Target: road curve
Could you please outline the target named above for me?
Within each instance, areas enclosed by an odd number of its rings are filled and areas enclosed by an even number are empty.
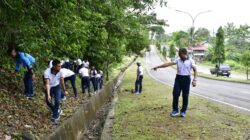
[[[233,83],[231,82],[221,81],[203,78],[199,77],[197,81],[197,87],[191,87],[191,94],[194,94],[198,96],[224,104],[228,105],[241,110],[245,112],[250,113],[250,85],[248,84]],[[150,69],[157,65],[164,63],[163,62],[160,58],[156,52],[155,47],[151,47],[151,51],[146,53],[145,62],[146,60],[146,66],[145,66],[150,76],[154,79],[158,81],[168,85],[173,86],[176,73],[176,69],[169,67],[170,68],[158,69],[156,72]]]

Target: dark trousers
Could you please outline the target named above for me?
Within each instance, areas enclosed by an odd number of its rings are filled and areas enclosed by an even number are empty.
[[[33,83],[32,74],[30,71],[27,71],[25,74],[23,81],[24,79],[24,85],[25,89],[24,94],[27,96],[33,96],[34,94],[34,87]]]
[[[97,88],[98,84],[97,86],[98,82],[97,84],[97,78],[93,77],[92,76],[91,80],[94,90],[94,92],[98,90],[98,86]]]
[[[99,89],[102,89],[103,83],[103,77],[101,76],[98,80]]]
[[[52,115],[53,118],[57,118],[59,114],[59,107],[61,96],[61,92],[60,85],[59,85],[55,87],[51,87],[50,90],[50,95],[53,100],[54,97],[54,103],[53,103],[52,99],[50,103],[47,99],[47,94],[45,94],[46,100],[47,105],[49,106],[53,113],[53,117]]]
[[[87,76],[81,78],[81,82],[82,92],[85,93],[85,89],[87,88],[89,95],[90,93],[90,78]]]
[[[178,104],[180,93],[182,92],[183,103],[182,107],[181,112],[185,112],[187,110],[188,104],[188,100],[190,88],[191,79],[190,76],[185,76],[177,75],[175,79],[175,81],[173,93],[173,102],[172,107],[174,111],[178,111]]]
[[[67,81],[70,81],[74,92],[75,97],[77,97],[77,96],[76,81],[75,83],[76,79],[76,75],[72,75],[72,76],[65,78],[64,79],[65,85]],[[64,97],[64,96],[63,95],[63,97]]]
[[[135,86],[135,92],[137,92],[141,93],[142,91],[142,84],[143,76],[142,75],[140,76],[136,79]],[[139,88],[139,92],[138,90]]]

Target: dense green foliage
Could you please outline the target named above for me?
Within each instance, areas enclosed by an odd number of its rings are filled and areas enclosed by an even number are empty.
[[[67,1],[59,0],[36,1],[20,0],[11,1],[9,0],[0,1],[0,45],[1,47],[0,54],[5,56],[1,58],[0,65],[0,69],[9,69],[13,63],[5,54],[7,49],[12,46],[21,48],[21,50],[31,54],[37,58],[41,70],[45,65],[44,58],[48,57],[53,58],[69,58],[73,60],[77,58],[87,58],[91,63],[99,68],[108,70],[110,65],[121,62],[122,58],[124,55],[133,53],[140,54],[141,50],[149,46],[149,33],[152,25],[165,25],[164,21],[156,19],[156,14],[148,12],[158,4],[162,6],[166,5],[165,0],[145,0],[141,1],[127,0],[65,0]]]
[[[161,53],[161,43],[159,42],[156,43],[156,47]]]
[[[172,43],[171,42],[169,52],[170,58],[174,58],[176,54],[176,50],[174,44]]]
[[[175,31],[177,32],[173,32],[171,38],[170,36],[170,41],[175,43],[176,46],[180,48],[185,48],[189,46],[191,46],[191,36],[189,32],[191,31]],[[192,42],[194,46],[202,44],[206,42],[207,43],[211,43],[212,39],[211,35],[210,37],[210,31],[205,28],[200,28],[196,30],[193,35],[193,40]]]
[[[215,47],[212,49],[214,49],[213,51],[214,55],[213,53],[213,59],[212,59],[214,63],[216,63],[220,64],[224,62],[225,60],[225,50],[224,41],[225,37],[224,36],[224,32],[222,28],[223,27],[220,27],[217,32],[216,34],[216,38]]]
[[[244,65],[246,70],[247,80],[249,79],[248,75],[249,77],[249,73],[247,72],[249,72],[250,62],[250,50],[246,50],[246,52],[245,50],[241,58],[242,65],[243,64]]]
[[[165,45],[162,50],[162,54],[164,58],[166,58],[167,52]]]
[[[181,48],[185,48],[188,47],[189,43],[189,34],[186,32],[182,31],[179,31],[172,33],[171,41],[173,41],[177,47]]]
[[[249,40],[250,32],[250,26],[248,25],[241,25],[238,27],[237,27],[232,23],[228,23],[224,28],[225,33],[225,37],[227,41],[225,43],[225,48],[227,52],[226,55],[226,59],[233,60],[237,62],[239,62],[244,50],[250,49],[250,44]]]

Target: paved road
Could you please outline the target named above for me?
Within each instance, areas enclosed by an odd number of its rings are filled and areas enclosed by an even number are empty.
[[[197,67],[200,73],[201,72],[207,74],[211,74],[210,71],[210,67],[198,65],[198,67]],[[232,78],[241,79],[242,80],[246,80],[246,76],[237,74],[236,75],[233,71],[230,76]]]
[[[197,83],[197,87],[191,87],[191,92],[196,95],[211,100],[224,104],[231,106],[246,112],[250,114],[250,85],[244,84],[233,83],[224,81],[220,81],[209,79],[199,77]],[[160,69],[156,71],[151,70],[151,68],[155,66],[163,63],[160,58],[157,54],[155,49],[153,46],[150,53],[146,52],[146,68],[150,76],[156,80],[157,80],[168,85],[173,86],[176,73],[176,70],[170,67],[164,69]]]

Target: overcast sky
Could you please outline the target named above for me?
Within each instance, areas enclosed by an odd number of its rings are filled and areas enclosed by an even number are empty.
[[[194,16],[200,12],[203,11],[212,10],[212,12],[208,13],[202,14],[197,18],[195,22],[195,26],[196,28],[200,27],[204,27],[210,30],[211,31],[216,31],[218,27],[222,25],[223,26],[227,24],[228,22],[232,22],[236,25],[245,24],[249,24],[250,26],[250,1],[248,0],[168,0],[168,7],[164,7],[164,8],[157,7],[155,10],[159,19],[163,19],[168,20],[169,27],[165,28],[166,32],[169,33],[179,30],[186,30],[191,27],[192,23],[191,18],[187,15],[183,13],[177,12],[174,10],[180,10],[188,12],[192,15]]]

